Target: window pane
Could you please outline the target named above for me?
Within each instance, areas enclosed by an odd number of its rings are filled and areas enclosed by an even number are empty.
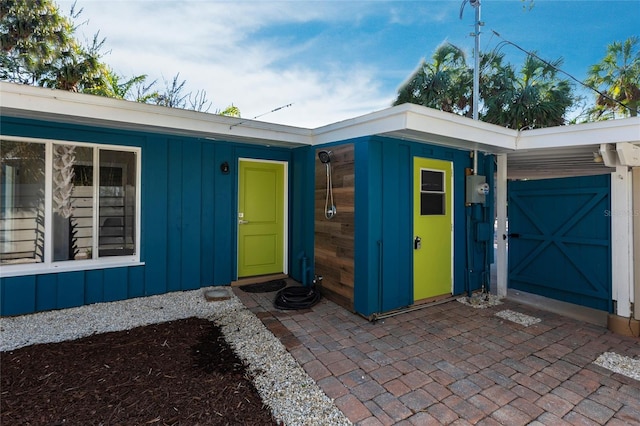
[[[53,244],[53,261],[92,259],[93,235],[93,149],[88,147],[81,147],[70,145],[61,145],[53,144],[52,206]]]
[[[0,263],[39,263],[44,261],[44,245],[45,163],[45,144],[0,140],[1,161],[0,194]]]
[[[421,215],[443,215],[446,213],[445,206],[445,194],[441,193],[421,193],[420,196],[421,205],[420,206]]]
[[[425,170],[421,170],[421,191],[427,191],[444,192],[444,172],[439,171]]]
[[[135,253],[136,247],[135,237],[136,233],[135,223],[136,213],[136,155],[132,152],[124,152],[105,150],[100,150],[100,162],[99,221],[99,256],[114,256],[131,255]]]

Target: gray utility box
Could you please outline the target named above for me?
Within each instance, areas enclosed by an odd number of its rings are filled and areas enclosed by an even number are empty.
[[[479,203],[484,204],[485,202],[486,196],[489,192],[489,186],[486,182],[486,177],[478,175],[468,175],[466,178],[466,203],[468,204]]]

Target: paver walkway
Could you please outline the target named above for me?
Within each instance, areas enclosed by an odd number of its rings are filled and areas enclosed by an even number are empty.
[[[355,425],[426,425],[430,424],[483,425],[640,425],[640,381],[613,372],[592,363],[604,352],[613,352],[640,360],[640,339],[613,334],[606,329],[508,301],[501,305],[484,309],[476,309],[454,301],[395,316],[373,323],[325,299],[310,310],[280,312],[271,306],[275,293],[247,293],[235,288],[234,293],[283,343],[298,362]],[[494,315],[506,309],[540,318],[541,322],[526,327]]]

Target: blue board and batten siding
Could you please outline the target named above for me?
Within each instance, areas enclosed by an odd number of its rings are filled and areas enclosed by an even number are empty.
[[[473,166],[469,151],[379,137],[371,137],[351,141],[355,146],[356,163],[355,236],[355,283],[354,310],[367,316],[413,305],[413,157],[421,157],[451,161],[454,168],[454,214],[453,293],[458,294],[479,289],[484,284],[488,286],[490,256],[493,250],[492,242],[477,234],[478,224],[491,224],[493,215],[493,204],[465,206],[465,169]],[[489,183],[493,185],[494,165],[493,157],[480,154],[477,173],[486,175]]]
[[[237,180],[237,158],[256,158],[291,162],[292,155],[311,163],[311,151],[305,148],[295,149],[267,148],[200,139],[54,123],[6,117],[2,117],[2,134],[47,139],[139,147],[142,152],[141,222],[141,240],[138,245],[144,265],[0,278],[0,314],[6,316],[112,301],[179,290],[190,290],[212,285],[227,285],[235,279]],[[289,233],[290,244],[298,253],[290,253],[290,258],[313,248],[303,239],[309,225],[295,218],[303,215],[304,203],[297,202],[303,188],[296,182],[310,179],[295,174],[310,174],[301,166],[290,168],[289,212],[293,225]],[[297,278],[302,271],[296,258],[289,261],[291,275]],[[218,165],[226,161],[232,166],[229,174],[222,174]]]
[[[289,165],[289,186],[288,271],[295,280],[309,283],[313,277],[314,229],[314,147],[286,148],[271,148],[185,137],[2,117],[2,134],[45,139],[140,147],[142,154],[141,219],[140,257],[144,265],[0,278],[0,315],[13,315],[199,288],[212,285],[227,285],[236,278],[237,165],[240,158],[286,161]],[[413,158],[417,156],[452,161],[454,165],[454,295],[477,289],[485,282],[492,248],[487,241],[479,238],[478,224],[486,224],[493,215],[493,204],[464,206],[465,169],[473,165],[468,151],[379,137],[364,137],[334,144],[354,143],[355,152],[355,261],[354,310],[364,315],[401,308],[413,304],[413,187]],[[491,184],[493,175],[493,158],[481,156],[479,173],[486,175]],[[219,168],[222,162],[229,162],[231,173],[223,174]]]

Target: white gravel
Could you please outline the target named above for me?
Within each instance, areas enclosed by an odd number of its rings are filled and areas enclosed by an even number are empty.
[[[125,330],[145,325],[193,317],[208,318],[221,327],[227,341],[234,349],[237,355],[244,361],[265,404],[269,406],[274,416],[286,425],[348,425],[352,424],[300,366],[277,338],[265,328],[261,321],[242,304],[229,289],[229,299],[209,302],[202,295],[211,288],[146,297],[13,317],[0,318],[0,351],[8,351],[33,344],[65,341],[105,332]]]
[[[502,318],[527,327],[534,324],[541,322],[540,318],[530,316],[525,314],[510,310],[503,310],[496,313],[495,316]]]
[[[613,352],[605,352],[598,357],[594,362],[595,364],[615,372],[640,381],[640,359],[635,359],[617,354]]]

